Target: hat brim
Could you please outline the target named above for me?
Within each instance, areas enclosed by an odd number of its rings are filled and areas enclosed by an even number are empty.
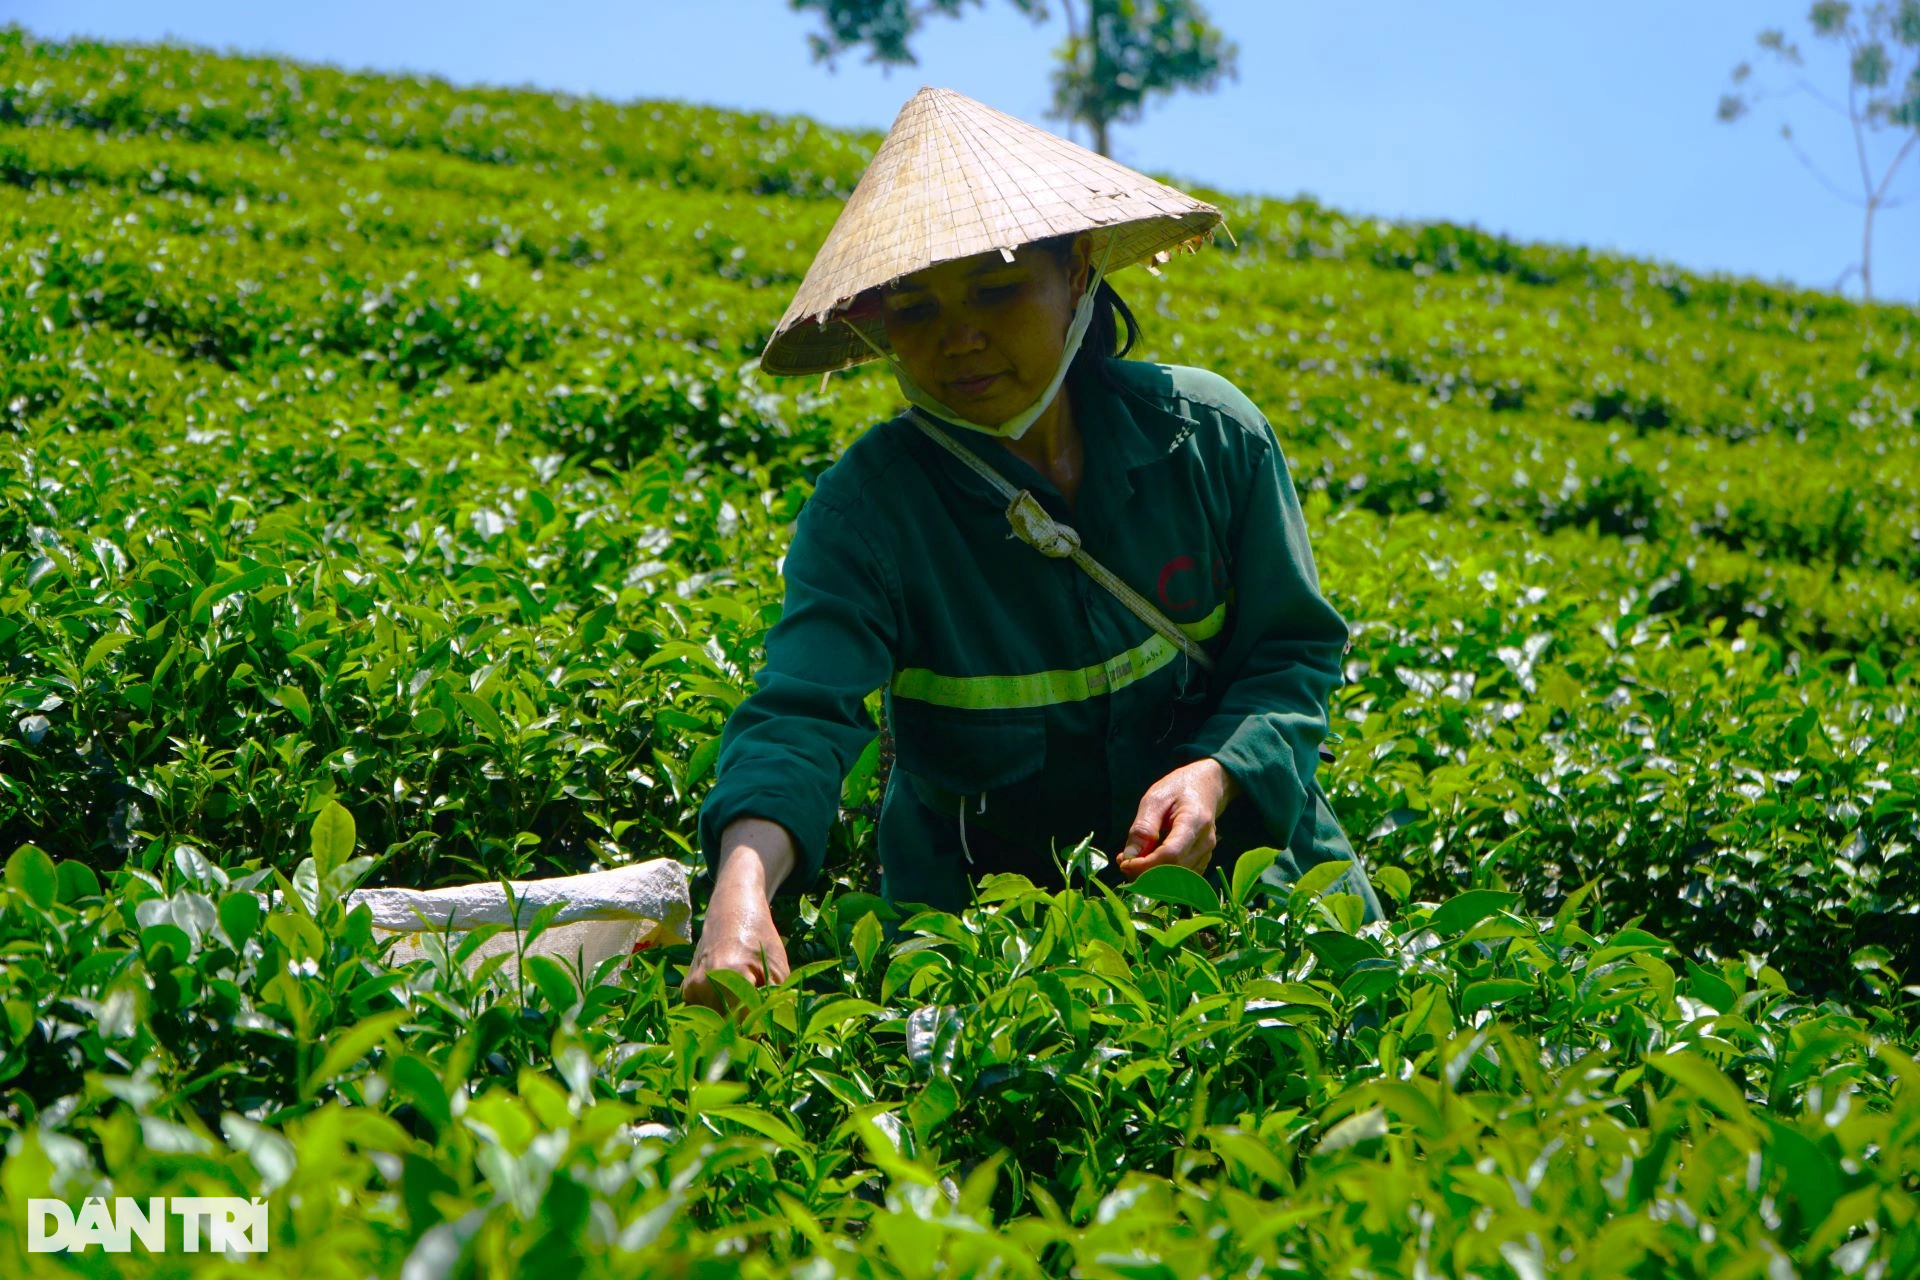
[[[859,305],[892,280],[878,282],[840,299],[820,315],[785,317],[761,355],[760,368],[768,374],[790,376],[829,373],[879,358],[874,348],[890,352],[884,321],[877,307]],[[1221,213],[1207,205],[1179,214],[1163,215],[1113,226],[1080,226],[1052,234],[1091,233],[1096,260],[1106,252],[1106,240],[1113,240],[1105,275],[1176,252],[1194,252],[1222,223]],[[939,259],[951,261],[999,250],[1003,246],[991,244]],[[857,325],[866,342],[852,330]]]

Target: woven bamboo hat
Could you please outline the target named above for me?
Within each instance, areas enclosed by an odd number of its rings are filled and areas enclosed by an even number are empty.
[[[927,87],[906,103],[830,231],[761,357],[761,368],[769,374],[794,375],[830,372],[878,357],[848,326],[856,323],[876,347],[887,350],[884,326],[876,308],[844,309],[862,293],[930,266],[995,250],[1005,252],[1053,236],[1091,230],[1096,263],[1112,244],[1106,274],[1146,259],[1163,261],[1177,248],[1191,251],[1221,223],[1220,210],[1080,146],[950,90]]]

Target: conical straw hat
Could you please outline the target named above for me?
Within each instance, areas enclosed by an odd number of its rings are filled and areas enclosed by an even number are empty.
[[[1008,250],[1052,236],[1093,230],[1095,261],[1113,241],[1107,272],[1184,247],[1190,251],[1221,222],[1220,210],[1100,155],[951,90],[927,87],[906,103],[831,229],[761,358],[761,369],[771,374],[821,374],[877,357],[847,326],[855,322],[882,351],[888,343],[878,314],[841,318],[833,313],[861,293],[932,265],[995,250]]]

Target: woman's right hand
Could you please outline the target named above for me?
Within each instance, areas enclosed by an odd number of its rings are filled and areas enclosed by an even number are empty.
[[[722,838],[722,854],[702,931],[681,987],[684,1000],[724,1010],[724,994],[708,975],[721,969],[733,971],[757,987],[785,981],[790,969],[783,942],[774,924],[770,903],[771,895],[791,869],[795,860],[791,837],[778,824],[759,818],[744,818],[729,824]]]
[[[745,896],[723,900],[716,890],[682,986],[684,1000],[717,1009],[725,1009],[723,991],[708,978],[716,970],[732,970],[757,987],[781,982],[789,975],[789,963],[768,903],[763,897],[756,902]]]

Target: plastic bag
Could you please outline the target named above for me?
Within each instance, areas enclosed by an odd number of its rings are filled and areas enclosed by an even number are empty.
[[[673,859],[655,859],[604,871],[511,883],[518,910],[516,921],[501,883],[477,883],[430,890],[378,888],[355,891],[348,896],[347,907],[365,903],[372,913],[376,937],[399,936],[389,956],[395,965],[426,957],[421,943],[426,934],[447,935],[450,954],[466,930],[493,923],[511,926],[478,945],[464,963],[469,973],[490,956],[508,956],[500,971],[511,979],[518,976],[517,954],[545,954],[565,963],[585,980],[609,956],[627,956],[651,946],[690,941],[691,909],[687,868]],[[555,902],[563,907],[530,947],[521,945],[522,932],[539,911]]]

